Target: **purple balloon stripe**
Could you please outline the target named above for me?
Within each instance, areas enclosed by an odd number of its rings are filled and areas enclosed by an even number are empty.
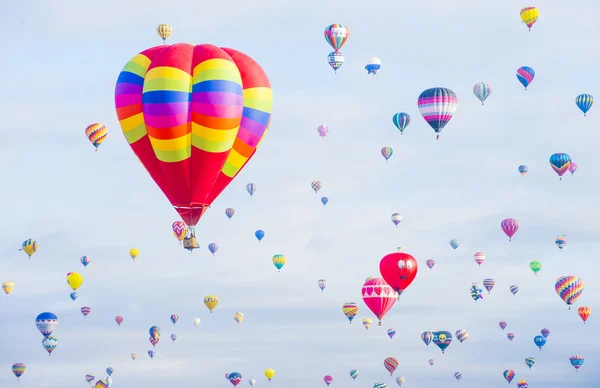
[[[192,102],[197,103],[202,103],[220,105],[243,106],[243,96],[236,94],[220,92],[197,92],[192,94]]]
[[[168,103],[150,103],[144,104],[144,114],[152,116],[166,116],[174,114],[182,114],[188,112],[190,107],[190,103],[186,102],[172,102]]]
[[[121,95],[116,95],[115,98],[115,104],[117,108],[119,108],[135,104],[140,104],[142,101],[142,95],[140,94],[123,94]]]
[[[142,85],[138,85],[122,82],[118,83],[117,84],[115,90],[115,95],[128,94],[141,94],[143,91],[143,87]]]
[[[158,116],[144,115],[144,119],[147,126],[155,128],[168,128],[177,126],[192,122],[191,121],[191,112],[187,112],[168,116]],[[146,104],[144,107],[144,114],[146,111]]]
[[[266,125],[265,125],[261,123],[244,116],[242,116],[241,124],[240,127],[243,127],[255,135],[262,137],[266,129]]]
[[[192,112],[203,115],[212,117],[223,118],[235,118],[240,116],[243,109],[243,105],[214,105],[207,103],[198,103],[192,102]]]

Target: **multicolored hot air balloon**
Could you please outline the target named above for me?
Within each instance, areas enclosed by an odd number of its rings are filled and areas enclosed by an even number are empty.
[[[401,387],[403,386],[405,382],[405,378],[402,376],[400,376],[396,378],[396,383],[399,384],[397,385]]]
[[[546,328],[542,328],[544,329],[541,329],[540,333],[546,338],[550,335],[550,330]]]
[[[29,259],[30,259],[33,254],[37,252],[38,248],[38,245],[36,241],[32,239],[27,239],[29,240],[25,240],[22,244],[22,248],[18,251],[23,251],[28,255]]]
[[[179,316],[176,314],[172,314],[170,317],[171,322],[175,325],[179,319]]]
[[[234,387],[238,385],[242,380],[242,376],[240,373],[236,372],[233,372],[228,375],[228,379],[229,381]]]
[[[96,152],[102,142],[106,139],[107,135],[107,129],[105,125],[98,123],[94,123],[85,128],[85,135],[95,148]]]
[[[457,239],[451,239],[449,243],[451,247],[452,247],[454,251],[455,250],[459,247],[459,243]]]
[[[575,276],[561,276],[556,280],[555,285],[555,289],[560,298],[569,306],[569,309],[581,295],[584,288],[584,284],[582,280]]]
[[[589,307],[579,307],[578,310],[578,314],[584,323],[585,324],[591,313],[591,308]]]
[[[325,279],[320,279],[318,282],[318,286],[321,290],[322,292],[326,287],[327,283]]]
[[[486,84],[486,83],[481,82],[476,84],[475,84],[473,88],[473,92],[478,99],[480,100],[482,105],[484,105],[485,100],[490,96],[492,92],[492,88],[490,84]]]
[[[544,336],[540,335],[534,337],[534,341],[535,345],[537,345],[541,352],[543,346],[545,345],[547,340],[546,339]]]
[[[579,368],[583,365],[584,361],[584,359],[583,357],[579,355],[577,355],[570,357],[569,360],[571,364],[575,369],[578,373]]]
[[[488,292],[489,295],[491,293],[491,291],[495,285],[495,283],[494,279],[488,278],[489,279],[484,279],[483,284],[484,287]]]
[[[578,167],[576,163],[572,161],[570,164],[569,171],[572,175],[576,172],[577,168]]]
[[[431,342],[433,341],[434,335],[433,333],[429,331],[426,331],[421,334],[421,338],[422,340],[425,344],[428,347]]]
[[[344,55],[339,51],[334,51],[329,54],[327,58],[328,62],[328,63],[332,69],[333,69],[335,74],[337,74],[337,70],[343,65],[344,61]]]
[[[436,139],[439,139],[441,131],[452,118],[456,111],[458,101],[455,94],[452,90],[445,88],[438,87],[424,90],[418,98],[418,107],[421,114],[425,120],[434,130],[438,134]]]
[[[172,27],[170,25],[166,24],[159,24],[156,29],[157,33],[161,39],[165,42],[167,38],[171,35],[172,31]]]
[[[317,129],[319,136],[320,137],[322,138],[326,137],[329,130],[327,125],[323,124],[324,125],[320,125]]]
[[[431,270],[435,265],[435,261],[432,259],[428,259],[426,262],[426,266]]]
[[[35,322],[36,326],[42,335],[46,337],[50,336],[58,325],[58,319],[56,315],[52,313],[48,312],[43,312],[36,317]]]
[[[392,338],[393,340],[393,336],[394,337],[396,333],[395,329],[391,328],[387,330],[387,333],[391,340]]]
[[[373,388],[387,388],[387,384],[383,382],[378,382],[373,385]]]
[[[406,113],[402,112],[398,112],[400,113],[396,113],[393,117],[393,122],[396,127],[400,132],[402,135],[406,128],[410,123],[410,115]]]
[[[13,363],[12,370],[13,374],[16,376],[17,380],[25,373],[26,369],[26,368],[25,364],[21,363],[15,363],[14,365]]]
[[[482,252],[476,252],[474,255],[474,260],[478,265],[479,266],[485,261],[486,257],[484,253]]]
[[[517,69],[516,75],[520,83],[524,86],[525,90],[527,90],[527,88],[531,83],[533,80],[535,76],[535,72],[532,68],[527,66],[524,66]]]
[[[247,191],[250,195],[252,197],[256,190],[256,185],[253,183],[249,183],[246,185],[246,189]]]
[[[556,244],[559,249],[561,250],[566,246],[567,240],[566,236],[564,235],[560,236],[558,236],[555,241]]]
[[[210,313],[214,312],[213,311],[217,306],[219,302],[219,300],[218,296],[214,295],[209,295],[205,297],[203,301],[206,307],[209,309]]]
[[[339,51],[344,45],[347,41],[350,35],[349,29],[343,24],[335,23],[325,28],[324,35],[325,39],[330,46],[336,51]]]
[[[244,320],[245,315],[242,313],[240,312],[236,312],[233,317],[235,321],[239,324]]]
[[[106,370],[106,372],[108,376],[112,376],[113,372],[114,374],[114,369],[112,367],[108,367]]]
[[[399,364],[397,359],[393,357],[387,357],[384,361],[384,366],[386,369],[390,374],[391,377]]]
[[[153,349],[149,350],[148,349],[148,354],[151,359],[153,359],[156,354],[155,350],[151,350]]]
[[[49,356],[51,356],[51,354],[55,349],[56,348],[58,343],[58,339],[56,337],[52,336],[46,336],[42,341],[42,345],[47,352],[48,352]]]
[[[311,187],[315,192],[316,194],[322,187],[322,183],[320,181],[316,180],[311,182]]]
[[[95,376],[93,375],[89,375],[89,374],[85,376],[85,380],[89,383],[91,384],[95,378]]]
[[[80,259],[81,262],[84,267],[88,267],[87,266],[91,261],[91,259],[87,256],[83,255]]]
[[[368,330],[372,325],[372,319],[370,318],[363,318],[362,321],[362,323],[366,330]]]
[[[524,7],[526,8],[522,8],[520,12],[520,16],[523,22],[528,28],[530,32],[530,30],[537,20],[539,16],[539,10],[535,7]]]
[[[451,344],[453,338],[450,332],[446,331],[440,331],[436,332],[433,332],[433,343],[439,347],[443,354],[444,353],[445,353],[446,348]]]
[[[184,222],[180,221],[174,221],[172,225],[172,230],[175,237],[179,242],[183,241],[187,235],[188,229]]]
[[[503,321],[501,321],[499,322],[499,326],[503,331],[507,326],[507,322]]]
[[[472,283],[472,285],[470,288],[470,294],[473,300],[476,302],[480,299],[483,299],[482,291],[483,290],[478,287],[477,283]]]
[[[398,298],[410,285],[416,277],[418,270],[418,264],[416,260],[412,255],[402,252],[397,252],[386,255],[382,258],[379,266],[381,275],[393,290],[398,294]],[[389,307],[391,308],[393,302]]]
[[[524,165],[520,165],[518,168],[519,173],[520,173],[524,178],[527,173],[528,171],[528,166]]]
[[[510,292],[514,295],[516,295],[518,293],[519,289],[520,288],[516,285],[511,285],[509,289],[510,289]]]
[[[236,50],[208,45],[175,44],[150,48],[133,57],[125,66],[118,78],[115,90],[115,105],[122,130],[133,151],[186,224],[194,238],[194,227],[212,203],[252,158],[267,132],[271,116],[272,92],[268,78],[260,66],[248,56]]]
[[[571,161],[571,157],[565,153],[556,153],[550,156],[550,164],[553,170],[559,175],[559,179],[562,180],[562,176],[569,170]]]
[[[468,330],[460,329],[462,330],[457,330],[455,334],[457,339],[460,343],[462,343],[467,339],[469,335],[467,331]]]
[[[362,287],[361,293],[362,293],[363,300],[369,309],[379,320],[379,326],[381,326],[383,318],[396,302],[396,293],[392,287],[390,287],[386,281],[380,278],[373,278],[365,283]]]
[[[357,370],[351,370],[349,374],[350,374],[350,376],[354,381],[358,377],[359,371]]]
[[[80,309],[85,319],[87,316],[91,312],[91,308],[88,306],[84,306]]]
[[[581,94],[576,97],[576,98],[575,102],[577,106],[584,114],[585,117],[587,113],[592,106],[593,104],[593,96],[592,96],[588,94]]]
[[[277,254],[273,256],[272,261],[275,267],[277,268],[278,272],[280,271],[285,264],[286,262],[286,257],[282,254]]]
[[[509,332],[508,334],[507,332],[507,338],[510,339],[508,340],[512,342],[515,337],[515,334],[511,332]]]
[[[104,379],[97,380],[94,386],[94,388],[108,388],[110,385],[108,381],[108,378]]]
[[[7,295],[11,293],[14,287],[14,282],[8,281],[2,283],[2,288],[5,293]]]
[[[327,386],[329,386],[333,380],[333,377],[329,375],[325,375],[327,376],[324,376],[324,382],[325,382]]]
[[[390,159],[393,154],[393,149],[390,147],[384,147],[381,149],[381,153],[384,158],[385,158],[386,162]]]
[[[367,74],[372,74],[373,76],[377,74],[377,72],[381,67],[381,60],[377,57],[372,57],[367,61],[367,65],[365,66],[365,70],[369,71],[368,72]]]
[[[225,211],[226,216],[230,219],[232,218],[235,213],[235,209],[231,208],[227,208]]]
[[[519,227],[519,224],[517,220],[512,218],[505,218],[501,223],[501,227],[504,233],[509,237],[510,242],[512,238],[517,231]]]
[[[514,370],[508,369],[503,372],[503,375],[507,382],[510,384],[513,379],[514,379],[515,375],[515,374]]]
[[[457,381],[458,381],[462,378],[462,374],[461,372],[458,372],[454,373],[454,376]]]
[[[391,215],[391,219],[395,226],[397,227],[398,224],[401,223],[402,219],[402,215],[399,213],[394,213]]]
[[[526,359],[525,357],[525,363],[528,367],[530,370],[535,363],[535,359],[531,357],[527,357]]]
[[[518,382],[517,385],[518,388],[529,388],[529,386],[526,380],[522,380]]]
[[[542,264],[540,261],[536,260],[532,260],[530,263],[530,268],[532,271],[537,277],[537,273],[542,269]]]
[[[350,324],[354,318],[357,314],[359,309],[357,304],[353,302],[348,302],[344,304],[342,309],[344,314],[347,318],[349,321]]]

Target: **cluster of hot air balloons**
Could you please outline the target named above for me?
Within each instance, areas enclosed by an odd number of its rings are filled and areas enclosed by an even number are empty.
[[[241,373],[235,372],[227,373],[225,375],[226,380],[230,382],[234,387],[240,384],[243,378]],[[271,381],[275,374],[275,370],[269,368],[264,371],[264,374],[268,381]],[[325,382],[329,385],[334,379],[330,376],[325,376]],[[256,379],[252,378],[249,381],[250,386],[253,387],[256,383]]]

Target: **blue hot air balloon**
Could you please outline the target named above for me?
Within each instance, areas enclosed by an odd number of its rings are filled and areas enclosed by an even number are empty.
[[[74,301],[78,298],[78,294],[76,292],[72,292],[71,294],[70,292],[70,298]]]
[[[516,75],[520,83],[524,86],[526,90],[533,80],[535,76],[535,72],[532,68],[527,66],[520,67],[517,71]]]
[[[257,238],[259,242],[264,238],[265,234],[266,233],[262,230],[257,230],[255,233],[255,237]]]
[[[106,372],[108,376],[112,376],[113,372],[114,374],[114,369],[112,367],[108,367],[106,370]]]
[[[218,245],[215,243],[210,243],[208,246],[209,251],[214,255],[218,249]]]
[[[520,165],[518,168],[519,173],[520,173],[524,178],[527,173],[528,171],[528,166],[526,165]]]
[[[393,122],[400,132],[402,134],[410,122],[410,118],[409,114],[402,112],[398,113],[396,113],[393,117]]]
[[[458,240],[454,239],[453,238],[450,242],[450,246],[455,250],[458,248],[459,244]]]
[[[225,211],[226,216],[230,219],[232,218],[235,213],[235,210],[232,208],[227,208]]]
[[[585,117],[587,113],[592,106],[593,104],[593,96],[592,96],[588,94],[580,94],[580,95],[576,97],[576,104],[579,108],[584,114]]]
[[[547,340],[546,339],[544,336],[540,335],[534,337],[534,342],[539,348],[541,352],[543,346],[545,345]]]
[[[256,185],[253,183],[249,183],[246,185],[246,189],[252,197],[256,190]]]
[[[56,315],[50,312],[43,312],[37,316],[35,322],[38,329],[43,336],[47,337],[51,335],[58,324],[58,319]]]
[[[365,68],[368,71],[367,75],[368,74],[376,75],[378,70],[381,68],[381,61],[379,58],[375,57],[371,57],[368,62]]]
[[[321,200],[322,204],[325,205],[329,202],[329,201],[328,197],[322,197]]]

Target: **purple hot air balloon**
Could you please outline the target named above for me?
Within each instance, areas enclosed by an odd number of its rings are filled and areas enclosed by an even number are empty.
[[[323,137],[322,138],[326,137],[329,130],[327,125],[321,125],[317,128],[318,134],[319,132],[319,137]]]
[[[333,377],[329,375],[325,375],[327,376],[324,376],[324,382],[325,382],[327,386],[329,386],[333,380]]]
[[[426,262],[427,267],[431,270],[435,265],[435,261],[432,259],[428,259]]]
[[[546,328],[543,328],[541,331],[541,333],[545,339],[546,338],[550,335],[550,330]]]
[[[570,164],[569,171],[572,175],[576,172],[577,168],[577,164],[575,162],[571,162]]]
[[[511,332],[510,331],[507,335],[507,338],[511,341],[515,338],[515,334]]]
[[[507,322],[505,321],[501,321],[499,322],[499,326],[503,331],[507,326]]]
[[[501,223],[501,227],[505,234],[509,237],[510,242],[512,238],[517,231],[519,227],[518,221],[516,219],[510,218],[506,218],[508,219],[504,219]]]

